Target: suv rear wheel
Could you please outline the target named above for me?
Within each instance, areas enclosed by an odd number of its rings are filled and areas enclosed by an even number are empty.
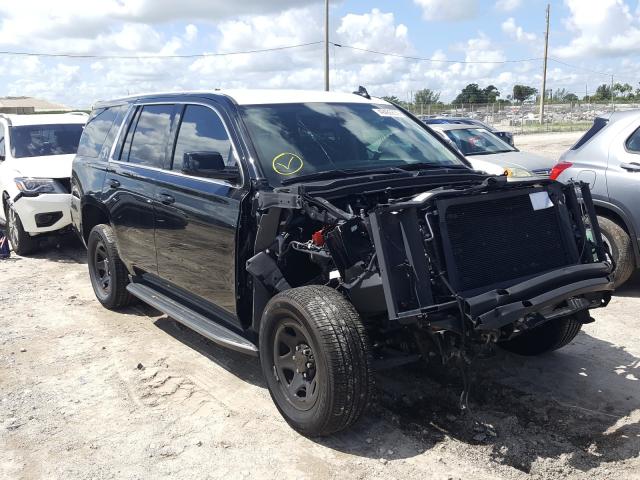
[[[5,212],[5,217],[7,220],[7,236],[14,252],[18,255],[24,256],[34,252],[38,245],[38,241],[27,233],[24,229],[18,214],[12,206],[7,206]]]
[[[126,289],[128,282],[128,274],[126,268],[120,258],[118,253],[114,234],[110,226],[101,224],[94,227],[90,232],[87,244],[88,250],[88,264],[91,283],[97,298],[104,307],[111,309],[116,309],[129,305],[133,298]]]
[[[598,223],[601,229],[604,242],[608,245],[616,265],[613,275],[615,288],[617,288],[626,282],[631,276],[634,270],[635,266],[632,241],[628,233],[617,223],[606,217],[598,216]]]
[[[373,388],[373,378],[368,340],[362,323],[354,307],[338,292],[331,288],[323,286],[305,286],[285,291],[273,297],[265,308],[260,328],[260,360],[270,393],[278,409],[288,423],[296,430],[305,435],[316,436],[328,435],[348,428],[360,418],[369,402]]]
[[[552,320],[540,326],[518,336],[511,340],[500,342],[499,345],[504,349],[520,355],[533,356],[559,349],[567,345],[575,338],[581,329],[582,325],[590,319],[588,311],[582,311],[573,315],[558,319]]]

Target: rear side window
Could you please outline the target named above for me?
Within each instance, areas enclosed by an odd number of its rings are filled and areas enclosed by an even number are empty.
[[[119,112],[125,107],[123,106],[103,108],[94,110],[89,118],[82,134],[78,148],[78,155],[89,157],[98,157],[101,151],[108,133],[109,133]]]
[[[136,125],[132,125],[125,141],[125,148],[122,154],[122,160],[132,163],[160,168],[162,168],[164,162],[166,141],[169,134],[174,105],[148,105],[143,107],[139,115]]]
[[[236,165],[232,150],[231,143],[221,119],[212,109],[202,106],[188,104],[182,117],[176,143],[173,159],[173,170],[181,170],[183,163],[184,154],[188,152],[219,152],[227,166]]]
[[[635,153],[640,153],[640,127],[634,131],[634,132],[627,140],[625,145],[628,151]]]
[[[597,117],[594,122],[592,126],[580,139],[570,150],[576,150],[585,144],[590,140],[607,125],[608,121],[606,118]]]

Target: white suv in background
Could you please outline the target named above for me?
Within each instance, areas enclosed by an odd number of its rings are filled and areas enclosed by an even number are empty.
[[[84,112],[61,114],[0,115],[0,220],[6,224],[7,235],[14,252],[20,255],[24,255],[34,251],[38,244],[36,236],[60,230],[70,225],[70,181],[72,161],[77,150],[80,137],[88,116]]]

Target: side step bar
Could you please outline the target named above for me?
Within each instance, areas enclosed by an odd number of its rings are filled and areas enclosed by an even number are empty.
[[[240,335],[194,311],[189,309],[172,299],[141,283],[129,283],[126,288],[131,294],[189,328],[220,345],[249,355],[258,356],[258,349],[254,344]]]

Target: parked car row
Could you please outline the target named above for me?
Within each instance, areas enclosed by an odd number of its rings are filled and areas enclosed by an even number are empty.
[[[539,169],[484,127],[460,125],[429,127],[401,109],[360,89],[356,94],[303,91],[215,91],[134,96],[97,103],[86,122],[72,166],[68,212],[72,226],[87,247],[89,278],[97,299],[107,308],[120,309],[138,298],[222,346],[259,357],[266,384],[278,410],[291,426],[305,435],[328,435],[350,427],[360,418],[373,397],[373,367],[404,364],[433,357],[467,368],[461,358],[478,358],[476,352],[493,344],[522,355],[536,355],[566,346],[591,319],[589,310],[607,305],[613,289],[611,256],[601,235],[588,184],[569,181],[564,184],[540,175],[517,175],[520,169]],[[0,163],[8,190],[2,192],[6,211],[22,212],[19,205],[25,198],[52,199],[61,175],[17,172]],[[479,170],[473,163],[478,155],[498,173]]]

